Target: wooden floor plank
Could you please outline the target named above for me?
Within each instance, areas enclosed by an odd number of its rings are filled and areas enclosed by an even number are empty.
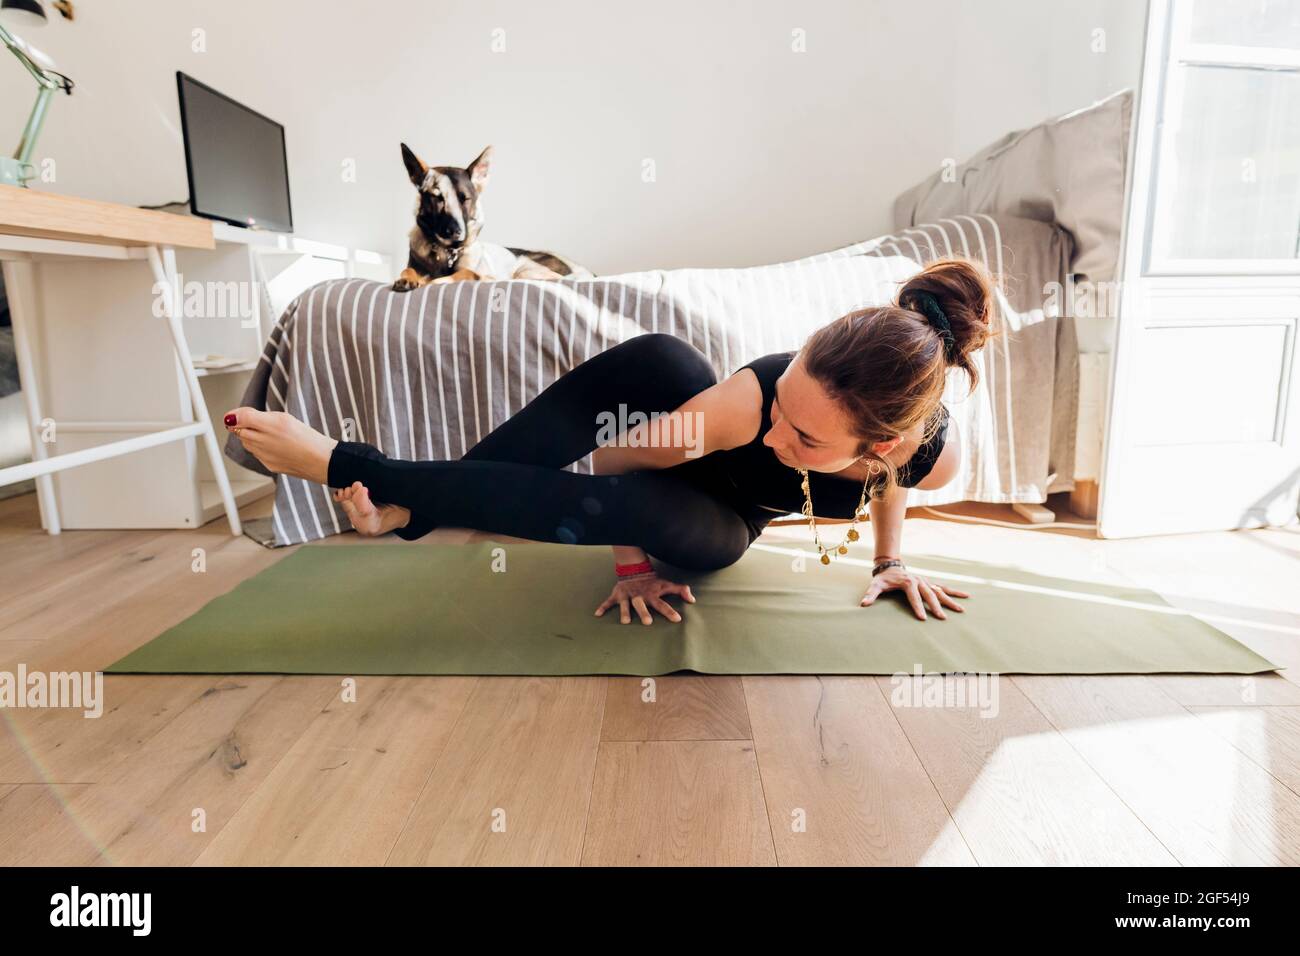
[[[37,864],[54,849],[60,865],[88,865],[99,862],[121,865],[189,865],[275,768],[286,753],[339,690],[338,678],[249,675],[221,678],[98,784],[68,802],[64,813],[41,828],[0,848],[0,856],[7,864]],[[80,836],[92,836],[94,856],[87,856]]]
[[[157,532],[131,532],[107,548],[84,552],[76,560],[60,563],[57,572],[48,572],[31,581],[8,587],[5,601],[0,606],[0,633],[12,639],[31,639],[45,636],[39,625],[54,619],[66,627],[83,627],[104,607],[137,590],[156,585],[161,571],[170,564],[190,566],[189,551],[201,540],[193,534],[182,533],[173,535]],[[57,619],[48,612],[59,611]]]
[[[15,840],[29,838],[33,834],[42,834],[66,817],[68,804],[93,787],[89,784],[25,784],[0,788],[0,866],[10,866],[17,862],[10,850]],[[78,859],[95,861],[98,856],[97,847],[91,834],[75,830],[66,837],[71,843],[56,843],[52,841],[41,841],[34,865],[48,866],[60,864],[62,859],[74,856]]]
[[[610,677],[601,740],[686,740],[697,739],[742,740],[751,736],[744,692],[740,678],[729,676],[668,675],[652,678]]]
[[[211,689],[221,679],[203,675],[169,676],[109,675],[103,677],[104,713],[99,717],[86,717],[83,710],[64,708],[23,709],[0,712],[0,783],[90,783],[102,781],[180,713]]]
[[[1046,677],[1020,675],[1011,679],[1182,865],[1300,865],[1300,797],[1209,728],[1204,720],[1187,711],[1145,676],[1096,676]]]
[[[579,862],[606,692],[605,677],[527,678],[489,677],[480,679],[387,862],[392,865],[575,865]]]
[[[1300,706],[1228,707],[1192,706],[1188,709],[1200,718],[1222,739],[1250,758],[1295,794],[1300,795]]]
[[[1288,680],[1278,672],[1251,675],[1177,674],[1150,675],[1150,680],[1170,697],[1184,706],[1259,706],[1300,705],[1300,686]]]
[[[292,550],[268,551],[247,539],[182,533],[172,538],[163,537],[124,552],[102,569],[101,576],[59,599],[49,597],[51,611],[42,622],[28,621],[16,630],[15,637],[27,637],[34,628],[42,643],[29,664],[45,670],[101,670],[191,615],[211,599],[232,589],[235,585],[285,557]],[[202,563],[196,563],[195,548],[202,548]]]
[[[9,527],[0,532],[0,566],[7,570],[0,582],[0,605],[10,606],[18,599],[37,590],[60,586],[70,579],[86,579],[102,572],[103,564],[131,546],[158,537],[159,531],[88,531],[50,536],[37,529],[16,535]]]
[[[944,679],[900,675],[896,678],[880,677],[876,679],[966,842],[981,865],[1158,866],[1176,865],[1173,857],[1008,678],[984,675],[956,676]]]
[[[743,678],[775,849],[782,865],[971,865],[975,860],[958,833],[946,808],[872,677],[755,676]]]
[[[195,860],[197,865],[379,865],[386,859],[477,679],[450,677],[357,678],[354,702],[337,693]]]
[[[582,862],[586,865],[603,866],[666,865],[735,866],[774,865],[776,861],[753,744],[747,741],[604,741],[600,747]]]
[[[42,647],[42,641],[33,639],[31,640],[0,640],[0,669],[15,673],[20,663],[24,664],[30,661],[35,653]]]

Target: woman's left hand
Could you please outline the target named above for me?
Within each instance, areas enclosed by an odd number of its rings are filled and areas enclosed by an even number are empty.
[[[964,609],[955,601],[953,597],[970,598],[969,593],[929,582],[920,576],[902,567],[894,566],[885,569],[873,577],[871,585],[861,602],[861,606],[870,606],[880,594],[890,590],[898,589],[904,591],[917,617],[922,620],[926,619],[924,606],[928,605],[938,619],[947,620],[942,605],[964,613]]]

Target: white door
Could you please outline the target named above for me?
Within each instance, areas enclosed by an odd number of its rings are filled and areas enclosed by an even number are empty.
[[[1126,216],[1118,315],[1099,504],[1099,534],[1106,538],[1295,523],[1300,492],[1300,365],[1296,353],[1300,311],[1300,0],[1151,0]]]

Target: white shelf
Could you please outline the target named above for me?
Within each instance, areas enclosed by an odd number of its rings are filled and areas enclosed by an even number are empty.
[[[271,478],[260,477],[256,479],[233,479],[231,483],[234,496],[238,507],[242,508],[250,503],[274,493],[275,483]],[[217,482],[213,481],[199,481],[202,523],[205,524],[223,515],[223,507]]]
[[[195,372],[197,376],[202,377],[249,371],[255,369],[261,359],[255,359],[217,368],[204,368],[196,367]]]

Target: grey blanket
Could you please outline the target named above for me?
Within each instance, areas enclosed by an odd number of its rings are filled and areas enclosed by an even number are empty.
[[[658,270],[587,279],[456,282],[395,294],[388,284],[358,279],[331,280],[310,287],[289,305],[272,331],[241,403],[255,408],[286,411],[332,437],[369,442],[396,459],[454,460],[570,368],[630,337],[652,331],[677,335],[700,349],[722,379],[756,356],[799,348],[812,331],[847,311],[888,302],[902,282],[930,258],[952,253],[969,255],[1007,276],[1007,337],[985,357],[988,373],[976,396],[966,400],[964,377],[951,379],[945,401],[968,441],[962,478],[935,492],[912,491],[918,504],[969,499],[1042,501],[1051,475],[1073,452],[1077,370],[1072,326],[1041,313],[1044,283],[1062,280],[1068,249],[1059,229],[1026,219],[961,218],[790,262],[752,268]],[[280,476],[267,543],[276,546],[317,539],[349,529],[347,518],[324,486]],[[231,434],[224,451],[234,461],[262,474],[268,473]],[[592,473],[589,456],[568,466],[577,473]]]

